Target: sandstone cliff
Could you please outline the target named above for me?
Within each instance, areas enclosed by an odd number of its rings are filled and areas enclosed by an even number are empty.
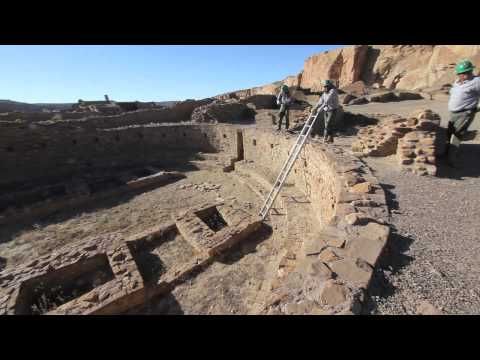
[[[341,88],[347,87],[353,83],[363,81],[367,86],[382,87],[389,89],[424,91],[440,89],[444,85],[450,84],[455,80],[454,66],[460,59],[468,58],[480,68],[480,45],[356,45],[315,54],[305,60],[303,69],[299,74],[271,84],[221,95],[217,98],[240,98],[260,94],[276,94],[283,83],[291,87],[297,87],[315,92],[321,91],[321,82],[326,79],[337,80]]]

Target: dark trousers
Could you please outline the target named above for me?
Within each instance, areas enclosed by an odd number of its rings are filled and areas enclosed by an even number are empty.
[[[288,131],[289,127],[289,110],[288,106],[282,104],[279,112],[278,129],[280,131],[283,118],[285,117],[285,127]]]
[[[454,163],[457,161],[461,143],[464,139],[464,137],[469,127],[475,118],[476,110],[468,110],[456,113],[452,113],[448,124],[447,131],[447,144],[448,158],[449,162]]]
[[[337,110],[332,110],[334,111],[325,111],[324,114],[324,137],[331,136],[333,137],[335,128],[335,121]]]

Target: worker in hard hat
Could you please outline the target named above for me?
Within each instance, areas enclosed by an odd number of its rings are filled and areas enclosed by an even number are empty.
[[[289,89],[287,85],[283,85],[280,92],[277,97],[277,105],[280,105],[279,117],[277,130],[280,131],[283,118],[285,117],[285,127],[287,131],[289,128],[289,108],[293,101],[293,99],[291,95],[290,94]]]
[[[461,142],[474,119],[475,115],[478,110],[480,95],[480,77],[473,75],[474,66],[470,60],[462,60],[456,65],[455,70],[458,79],[455,81],[450,90],[450,96],[448,104],[448,110],[452,113],[448,123],[447,132],[447,142],[446,151],[444,155],[447,159],[449,166],[456,167]]]
[[[335,120],[339,106],[338,96],[338,92],[331,80],[325,80],[323,86],[323,92],[317,104],[314,109],[316,111],[323,111],[324,115],[323,117],[324,123],[324,132],[323,136],[324,142],[328,142],[333,143],[333,138],[335,126]]]

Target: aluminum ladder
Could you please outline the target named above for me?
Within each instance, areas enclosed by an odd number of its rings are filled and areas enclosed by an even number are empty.
[[[263,204],[259,215],[263,221],[267,216],[269,211],[273,205],[280,191],[303,147],[313,128],[313,126],[321,111],[319,109],[314,115],[315,107],[310,114],[289,154],[287,161],[284,164],[275,182],[273,187],[269,193]]]

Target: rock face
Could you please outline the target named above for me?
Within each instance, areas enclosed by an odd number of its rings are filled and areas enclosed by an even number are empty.
[[[480,45],[383,45],[381,46],[355,46],[315,55],[306,60],[300,86],[314,90],[318,90],[318,85],[321,80],[328,78],[338,80],[340,87],[347,86],[358,80],[363,80],[367,85],[395,89],[414,90],[440,88],[446,84],[453,83],[455,76],[453,70],[456,62],[463,58],[469,58],[475,63],[480,62]]]
[[[328,51],[309,57],[305,62],[300,84],[300,87],[309,89],[313,91],[322,91],[322,81],[328,79],[339,80],[340,87],[353,83],[357,81],[361,80],[362,70],[367,59],[368,46],[364,45],[358,45],[356,46],[343,48],[332,51]]]
[[[480,45],[393,45],[388,46],[371,46],[369,50],[368,57],[369,66],[364,69],[363,80],[370,84],[376,83],[387,88],[414,90],[433,88],[440,88],[445,84],[449,84],[453,82],[455,77],[454,70],[455,65],[461,58],[469,58],[475,63],[480,61]]]
[[[356,45],[312,55],[305,60],[303,69],[297,76],[290,76],[281,81],[266,85],[218,96],[219,99],[232,97],[241,98],[258,94],[276,94],[282,84],[318,92],[322,90],[321,82],[326,79],[336,80],[340,88],[356,96],[365,96],[362,89],[364,85],[377,88],[423,91],[429,91],[440,90],[455,80],[454,66],[460,59],[467,58],[480,67],[480,45]],[[349,86],[356,83],[354,89],[348,90]]]

